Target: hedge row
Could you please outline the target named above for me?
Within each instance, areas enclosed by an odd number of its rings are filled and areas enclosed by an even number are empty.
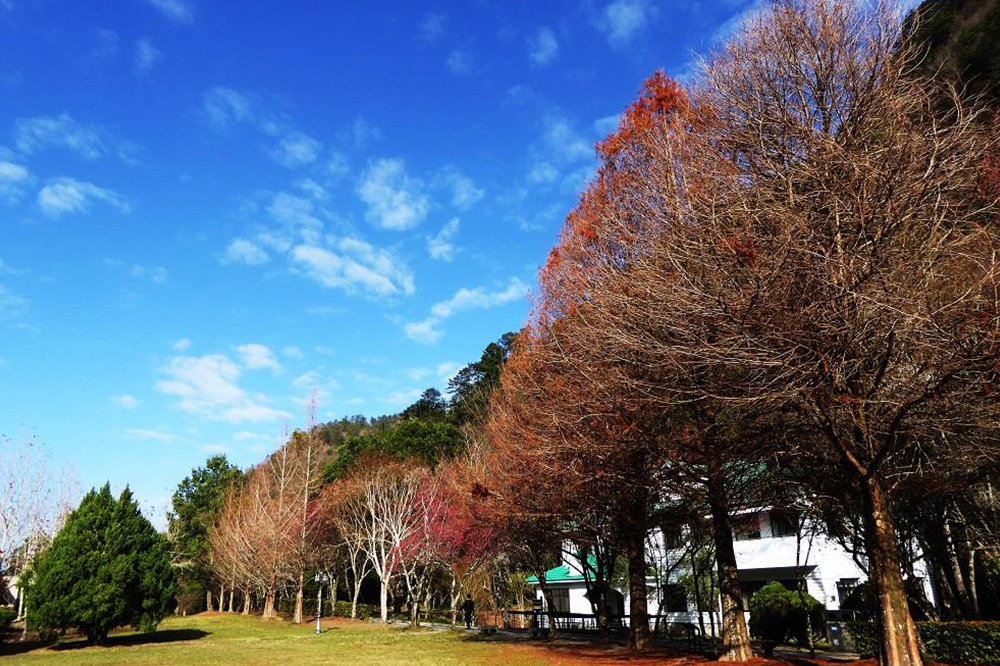
[[[964,664],[980,666],[1000,666],[1000,622],[917,622],[922,650],[927,658],[932,661],[950,664]],[[847,622],[845,628],[855,643],[857,651],[864,656],[874,656],[877,645],[875,625],[869,622]]]

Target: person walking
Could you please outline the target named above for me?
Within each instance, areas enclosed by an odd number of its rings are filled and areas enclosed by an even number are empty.
[[[474,603],[471,597],[467,595],[466,599],[463,605],[464,614],[467,630],[472,628],[474,613]]]

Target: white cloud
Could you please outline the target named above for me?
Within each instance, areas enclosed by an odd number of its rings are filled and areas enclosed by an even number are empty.
[[[507,287],[499,291],[490,292],[481,287],[472,289],[466,288],[459,289],[450,299],[435,304],[431,309],[432,314],[440,319],[448,318],[459,312],[475,309],[487,309],[522,299],[528,294],[528,286],[518,278],[512,278]]]
[[[339,132],[339,136],[340,140],[352,144],[354,148],[361,149],[382,138],[381,130],[376,126],[372,124],[362,117],[358,117],[347,127]]]
[[[614,114],[597,119],[594,121],[593,126],[595,133],[602,138],[617,130],[620,120],[620,114]]]
[[[648,4],[648,0],[616,0],[606,6],[599,22],[599,27],[605,34],[610,45],[615,48],[624,48],[630,45],[635,37],[643,31],[653,16],[654,9]]]
[[[207,91],[204,97],[203,109],[210,123],[218,129],[223,130],[229,129],[233,124],[252,121],[254,117],[254,104],[248,96],[236,90],[226,87],[217,87]]]
[[[431,344],[440,340],[444,333],[440,326],[440,321],[436,318],[430,317],[421,321],[405,323],[404,327],[404,333],[412,340],[426,344]]]
[[[252,242],[242,238],[237,238],[232,241],[224,253],[222,260],[223,263],[244,263],[250,265],[259,265],[267,262],[270,258],[267,252],[262,249]]]
[[[472,65],[471,56],[464,50],[459,49],[451,51],[446,61],[447,67],[453,74],[460,75],[466,75],[470,73],[472,69]]]
[[[388,404],[396,406],[402,406],[407,405],[415,401],[422,394],[422,390],[417,388],[401,391],[394,391],[385,396],[385,400]]]
[[[434,184],[451,190],[451,204],[460,210],[466,210],[483,198],[485,191],[481,188],[477,188],[472,179],[453,166],[448,166],[434,179]]]
[[[548,27],[542,26],[529,41],[529,57],[535,65],[543,66],[549,63],[557,57],[559,49],[559,44],[554,32]]]
[[[128,273],[131,277],[148,279],[153,282],[159,284],[163,284],[167,282],[169,276],[169,272],[166,268],[158,266],[146,266],[135,264],[128,269]]]
[[[589,137],[578,131],[569,119],[556,115],[549,115],[542,120],[540,136],[530,150],[531,159],[527,175],[528,182],[536,185],[558,183],[566,190],[573,191],[577,190],[581,169],[593,169],[595,162],[593,143]]]
[[[363,176],[358,186],[358,194],[368,207],[366,217],[382,229],[403,230],[413,227],[426,217],[429,207],[429,201],[423,190],[423,183],[419,180],[408,176],[403,161],[399,159],[379,159],[370,166]]]
[[[389,251],[375,247],[364,241],[354,238],[343,238],[336,241],[332,250],[317,246],[299,245],[292,250],[292,257],[303,269],[307,275],[323,286],[330,288],[338,288],[350,293],[360,290],[375,295],[384,296],[402,293],[409,295],[414,292],[413,277],[406,265]]]
[[[764,11],[765,5],[764,0],[754,0],[749,5],[736,14],[732,16],[714,30],[710,40],[713,42],[720,42],[728,39],[743,28],[744,24],[760,15]]]
[[[323,227],[323,223],[317,215],[316,204],[308,199],[283,192],[278,192],[268,208],[269,214],[289,231],[300,236],[307,243],[318,243]],[[292,244],[285,239],[283,243],[281,238],[262,236],[257,237],[261,240],[265,240],[276,249],[283,252],[287,251]]]
[[[136,41],[133,62],[136,73],[143,74],[151,70],[162,58],[162,54],[152,43],[148,38],[141,38]]]
[[[0,315],[9,316],[15,316],[21,313],[27,306],[28,301],[24,298],[18,295],[12,293],[4,286],[0,284]]]
[[[133,396],[126,394],[111,397],[112,403],[122,408],[131,410],[138,406],[139,400]]]
[[[236,347],[236,351],[239,355],[245,368],[253,370],[267,368],[273,371],[278,371],[282,368],[275,358],[271,350],[265,345],[253,343],[248,343]]]
[[[233,438],[238,441],[251,441],[264,439],[268,436],[248,431],[240,431],[234,434]]]
[[[174,350],[181,351],[185,351],[191,347],[193,343],[190,338],[181,338],[175,342],[172,346]]]
[[[447,385],[447,382],[455,376],[464,366],[462,364],[450,361],[446,361],[438,364],[435,369],[436,374],[442,384]]]
[[[431,370],[425,367],[417,367],[407,370],[405,373],[408,378],[413,381],[419,381],[431,375]]]
[[[441,13],[430,13],[422,21],[419,28],[419,38],[424,41],[432,43],[436,42],[444,33],[447,16]]]
[[[316,161],[322,148],[322,144],[318,141],[307,135],[300,132],[291,132],[280,139],[278,146],[271,153],[272,158],[280,164],[289,168],[310,164]]]
[[[450,299],[439,302],[432,306],[430,316],[423,320],[404,324],[404,331],[408,337],[416,341],[429,344],[437,341],[445,334],[441,326],[445,320],[460,312],[476,309],[489,309],[523,299],[528,295],[528,286],[516,277],[511,279],[505,288],[493,291],[489,291],[482,287],[472,288],[460,288]]]
[[[28,169],[20,165],[0,160],[0,200],[11,205],[18,203],[25,195],[25,188],[31,185],[34,180]]]
[[[69,150],[86,159],[95,160],[109,153],[109,138],[104,131],[96,127],[82,125],[66,114],[53,117],[38,117],[26,119],[19,119],[15,122],[14,137],[14,144],[21,153],[29,155],[51,148],[61,148]]]
[[[304,358],[304,354],[300,348],[294,345],[285,345],[282,350],[283,355],[287,356],[287,357],[299,360]]]
[[[241,369],[225,355],[215,354],[198,357],[190,356],[173,356],[161,371],[167,378],[157,382],[156,387],[160,392],[178,398],[177,407],[186,412],[209,419],[236,423],[270,421],[290,417],[289,413],[269,407],[266,396],[249,393],[238,384],[241,376]]]
[[[129,213],[131,209],[130,205],[117,193],[111,190],[99,187],[93,184],[66,177],[60,177],[49,181],[38,193],[37,202],[43,213],[52,217],[58,217],[65,213],[87,212],[90,208],[92,201],[102,201],[121,213]]]
[[[147,0],[147,2],[158,10],[169,19],[182,23],[188,23],[192,21],[194,16],[194,12],[190,3],[183,0]]]
[[[160,432],[156,430],[133,428],[125,431],[125,435],[130,439],[149,441],[171,442],[175,441],[179,438],[172,434]]]
[[[435,236],[427,238],[427,248],[428,252],[433,259],[449,262],[453,259],[456,249],[452,241],[458,231],[460,223],[459,218],[452,218]]]

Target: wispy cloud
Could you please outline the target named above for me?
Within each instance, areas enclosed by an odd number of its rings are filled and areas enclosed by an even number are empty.
[[[515,277],[508,282],[507,286],[501,289],[490,291],[483,287],[469,288],[461,288],[450,298],[432,306],[430,316],[420,321],[404,324],[404,331],[408,337],[416,341],[428,344],[436,342],[445,334],[441,327],[444,321],[461,312],[478,309],[489,309],[524,299],[528,293],[528,286],[522,281]]]
[[[251,370],[262,369],[269,369],[276,372],[282,370],[271,349],[264,345],[256,343],[248,343],[236,347],[236,351],[239,356],[244,367]]]
[[[291,132],[280,139],[277,147],[271,151],[272,158],[280,164],[290,168],[312,163],[316,161],[322,148],[322,144],[317,140],[300,132]]]
[[[34,178],[26,167],[10,162],[0,161],[0,201],[10,205],[15,204],[22,200],[26,193],[26,188],[33,184]]]
[[[81,181],[67,177],[61,177],[50,180],[38,193],[37,201],[40,208],[45,215],[56,218],[68,213],[85,213],[89,211],[93,201],[103,202],[120,213],[130,213],[131,207],[121,195],[109,189],[99,187],[91,183]]]
[[[476,186],[475,181],[452,165],[448,165],[433,179],[433,185],[450,191],[450,202],[456,208],[463,211],[474,205],[485,196],[485,190]]]
[[[15,120],[13,136],[14,144],[18,151],[25,155],[31,155],[52,148],[58,148],[68,150],[85,159],[94,160],[113,154],[128,163],[134,162],[136,154],[142,149],[133,142],[119,139],[103,128],[79,123],[66,113],[55,116],[42,116]]]
[[[348,237],[336,240],[331,248],[308,245],[298,245],[292,251],[292,259],[305,274],[324,287],[343,290],[348,293],[361,292],[377,296],[404,294],[408,295],[414,292],[413,276],[406,265],[390,251],[376,247],[362,240]]]
[[[453,218],[435,235],[427,238],[427,250],[432,259],[449,262],[453,259],[456,250],[453,240],[458,231],[460,223],[459,218]]]
[[[249,265],[259,265],[265,263],[270,260],[269,254],[263,249],[252,241],[241,238],[236,238],[230,243],[225,252],[222,259],[222,263],[243,263]]]
[[[165,16],[170,19],[180,23],[190,23],[194,17],[194,11],[192,5],[184,0],[147,0],[148,4],[154,7],[158,10]]]
[[[534,65],[541,66],[547,65],[551,62],[558,56],[559,48],[559,44],[555,34],[550,28],[543,26],[538,28],[537,32],[528,40],[528,49],[529,57]]]
[[[148,38],[141,38],[136,41],[133,59],[133,66],[136,73],[141,75],[149,72],[162,58],[162,54],[152,43]]]
[[[257,95],[222,86],[209,89],[204,95],[202,111],[209,124],[219,131],[228,132],[240,125],[246,125],[276,141],[275,145],[267,151],[269,156],[280,165],[290,168],[311,164],[317,160],[322,150],[322,142],[296,129],[286,116],[272,112]]]
[[[172,346],[174,350],[181,351],[185,351],[191,347],[193,343],[190,338],[181,338],[175,342]]]
[[[225,355],[214,354],[197,357],[193,356],[174,356],[159,370],[167,378],[156,382],[157,391],[178,398],[177,407],[181,410],[207,419],[237,423],[271,421],[290,417],[289,413],[270,407],[266,396],[249,392],[239,385],[242,372],[239,366]]]
[[[420,223],[426,216],[429,209],[429,201],[423,190],[423,182],[409,176],[401,159],[379,159],[372,164],[363,175],[357,188],[358,194],[367,207],[367,219],[383,229],[406,230]]]
[[[121,395],[114,396],[110,399],[113,404],[124,409],[132,410],[139,405],[139,400],[133,396],[128,394],[123,394]]]
[[[605,35],[609,43],[613,48],[622,49],[630,46],[637,37],[645,30],[655,13],[655,8],[646,0],[616,0],[605,7],[598,21],[598,26]]]
[[[176,441],[178,437],[172,434],[150,429],[133,428],[125,431],[125,435],[130,439],[148,441],[157,441],[167,443]]]
[[[446,64],[448,68],[453,74],[461,76],[468,75],[472,70],[472,58],[468,51],[461,49],[457,49],[450,52],[446,60]]]
[[[421,40],[431,43],[437,42],[443,35],[445,31],[447,16],[442,13],[432,12],[424,17],[419,26],[418,35]]]

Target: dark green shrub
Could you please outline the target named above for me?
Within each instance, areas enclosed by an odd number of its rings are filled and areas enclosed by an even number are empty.
[[[990,666],[1000,666],[1000,622],[918,622],[922,650],[930,660],[950,664],[962,664]]]
[[[823,604],[807,593],[801,593],[797,591],[788,591],[788,596],[791,606],[789,614],[789,633],[799,645],[809,645],[809,632],[811,627],[814,641],[825,634],[825,628],[826,610]]]
[[[857,652],[864,657],[871,657],[875,656],[877,650],[878,638],[874,622],[863,620],[857,620],[844,623],[844,628],[850,639],[853,643]]]
[[[6,632],[17,617],[17,612],[15,608],[11,606],[0,606],[0,632]]]
[[[357,619],[364,620],[373,617],[380,617],[380,607],[369,604],[358,603],[357,608]],[[351,602],[347,601],[338,601],[334,610],[335,617],[351,618]]]
[[[764,586],[753,595],[750,601],[750,615],[749,630],[752,635],[763,640],[778,643],[784,642],[790,629],[791,603],[788,590],[779,582],[773,582]]]
[[[99,491],[93,490],[87,494],[37,564],[27,593],[29,626],[42,632],[78,629],[92,643],[101,644],[113,628],[128,625],[143,631],[152,631],[174,606],[177,587],[170,559],[170,546],[166,538],[157,532],[140,511],[129,490],[125,489],[117,500],[111,494],[109,485]]]
[[[949,664],[966,664],[972,666],[1000,666],[1000,622],[917,622],[922,651],[928,660]],[[877,650],[878,639],[874,623],[859,621],[846,623],[846,630],[854,642],[857,650],[862,656],[869,657],[874,656]]]

